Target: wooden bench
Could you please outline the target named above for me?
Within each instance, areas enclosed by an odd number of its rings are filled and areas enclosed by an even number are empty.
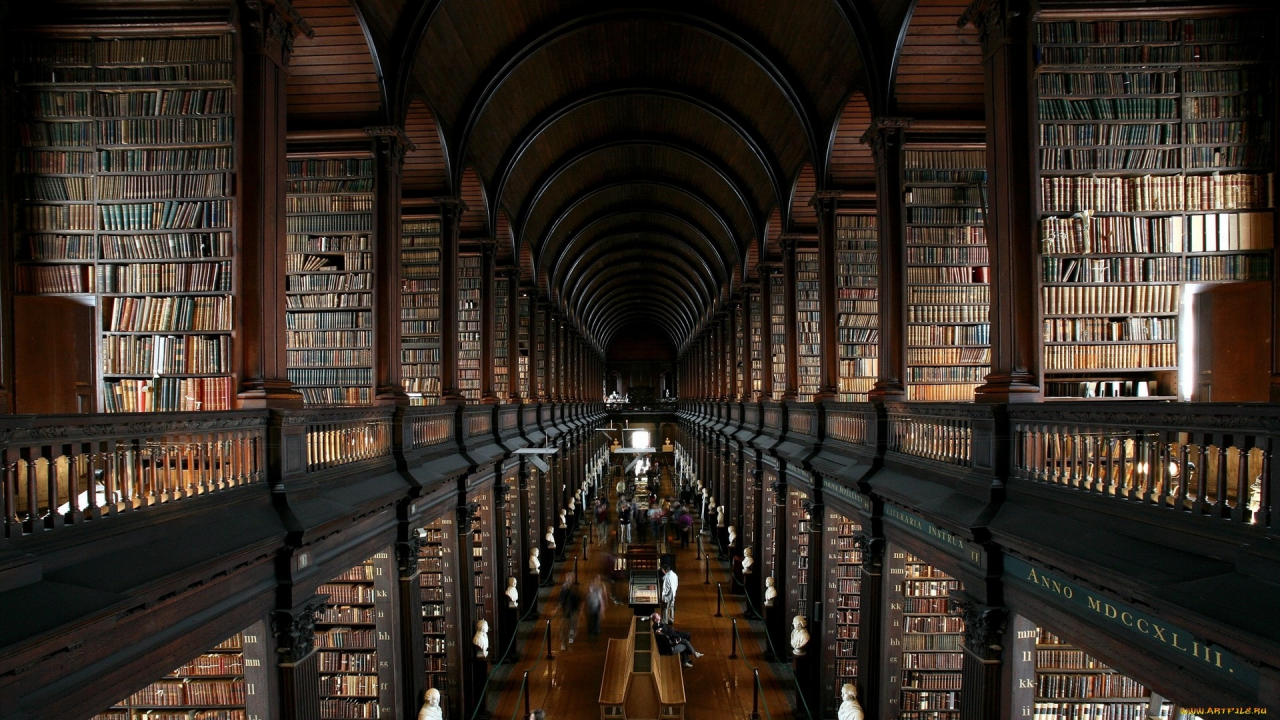
[[[658,654],[650,623],[647,617],[634,617],[626,639],[609,639],[599,700],[601,720],[684,720],[686,702],[681,663],[678,655],[662,656]]]

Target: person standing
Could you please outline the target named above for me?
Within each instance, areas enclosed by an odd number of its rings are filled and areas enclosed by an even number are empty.
[[[561,635],[561,650],[566,650],[566,642],[571,645],[575,639],[579,614],[583,601],[581,593],[575,583],[576,578],[573,572],[568,572],[559,596],[560,611],[564,619]]]
[[[663,604],[663,622],[669,624],[674,622],[674,607],[679,581],[678,577],[668,564],[661,567],[662,579],[660,598]]]
[[[601,577],[597,574],[586,592],[586,606],[588,617],[588,631],[590,636],[595,637],[599,635],[601,630],[601,621],[605,606],[605,588]]]
[[[631,504],[624,495],[620,501],[618,506],[619,538],[618,542],[628,544],[632,542],[631,530],[632,512]]]

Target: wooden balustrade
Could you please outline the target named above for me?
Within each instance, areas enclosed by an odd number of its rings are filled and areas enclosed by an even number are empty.
[[[307,453],[306,472],[312,473],[380,457],[389,456],[392,450],[391,410],[383,411],[354,408],[349,410],[301,411],[308,414],[314,412],[317,417],[306,424],[306,439]]]
[[[499,424],[500,430],[504,432],[516,429],[518,422],[518,415],[519,409],[515,406],[504,406],[499,409]]]
[[[491,433],[492,429],[492,417],[491,412],[487,407],[479,412],[464,411],[465,430],[467,438],[476,437]]]
[[[967,406],[950,407],[921,404],[891,406],[888,412],[888,451],[961,467],[970,467],[972,460],[972,420],[962,412]]]
[[[407,413],[406,421],[409,431],[406,435],[406,451],[419,450],[443,444],[453,439],[455,408],[448,406],[410,408]]]
[[[777,407],[766,407],[764,410],[764,427],[772,429],[781,429],[781,409]]]
[[[812,405],[789,405],[787,409],[788,413],[788,430],[790,434],[814,435],[816,428],[816,411]]]
[[[856,408],[837,407],[828,410],[826,418],[826,436],[832,439],[851,444],[859,445],[866,444],[868,436],[868,417],[874,417],[874,411],[870,405],[866,405]]]
[[[1016,478],[1075,490],[1098,496],[1185,513],[1266,527],[1280,521],[1273,514],[1273,503],[1280,481],[1271,459],[1279,427],[1266,409],[1208,404],[1156,406],[1138,403],[1109,403],[1105,411],[1091,405],[1072,403],[1044,407],[1011,407],[1013,435],[1013,473]]]
[[[4,461],[0,471],[0,504],[6,537],[12,538],[237,487],[263,479],[267,413],[250,411],[195,415],[188,413],[165,416],[27,416],[8,418],[5,426]]]

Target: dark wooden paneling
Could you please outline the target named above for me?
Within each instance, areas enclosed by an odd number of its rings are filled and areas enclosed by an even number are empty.
[[[860,141],[869,126],[872,113],[866,98],[862,93],[853,93],[841,113],[831,148],[830,171],[831,184],[833,188],[860,188],[875,187],[875,166],[870,146]]]
[[[461,185],[459,194],[467,206],[467,210],[463,213],[460,223],[461,232],[463,237],[486,237],[490,236],[487,219],[487,203],[484,191],[479,176],[473,167],[467,167],[463,172]]]
[[[447,195],[449,181],[445,156],[434,115],[422,100],[415,100],[409,106],[404,125],[406,134],[415,147],[405,156],[402,184],[402,191],[407,196]]]
[[[314,30],[314,38],[298,37],[290,63],[287,90],[290,127],[299,127],[374,122],[382,108],[381,93],[371,52],[360,24],[348,0],[297,0],[293,5]]]
[[[817,215],[814,207],[809,204],[810,200],[817,189],[815,171],[811,164],[805,162],[796,180],[791,201],[791,225],[793,230],[808,230],[817,228]]]
[[[898,58],[895,87],[898,112],[905,115],[981,117],[983,109],[983,79],[981,49],[976,28],[957,28],[957,20],[969,4],[969,0],[919,0],[914,11]]]

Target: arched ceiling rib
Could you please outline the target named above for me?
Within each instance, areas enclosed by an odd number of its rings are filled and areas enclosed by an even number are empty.
[[[500,235],[523,270],[600,349],[627,324],[652,324],[680,347],[755,263],[761,240],[814,222],[807,200],[832,174],[832,145],[850,94],[861,89],[874,108],[882,105],[899,29],[911,0],[789,0],[783,3],[730,0],[626,0],[605,4],[588,0],[433,0],[355,0],[383,52],[393,108],[405,108],[419,138],[437,131],[442,158],[421,156],[406,177],[405,190],[461,193],[471,207],[464,219],[463,237]],[[410,95],[421,95],[424,103],[407,104]]]

